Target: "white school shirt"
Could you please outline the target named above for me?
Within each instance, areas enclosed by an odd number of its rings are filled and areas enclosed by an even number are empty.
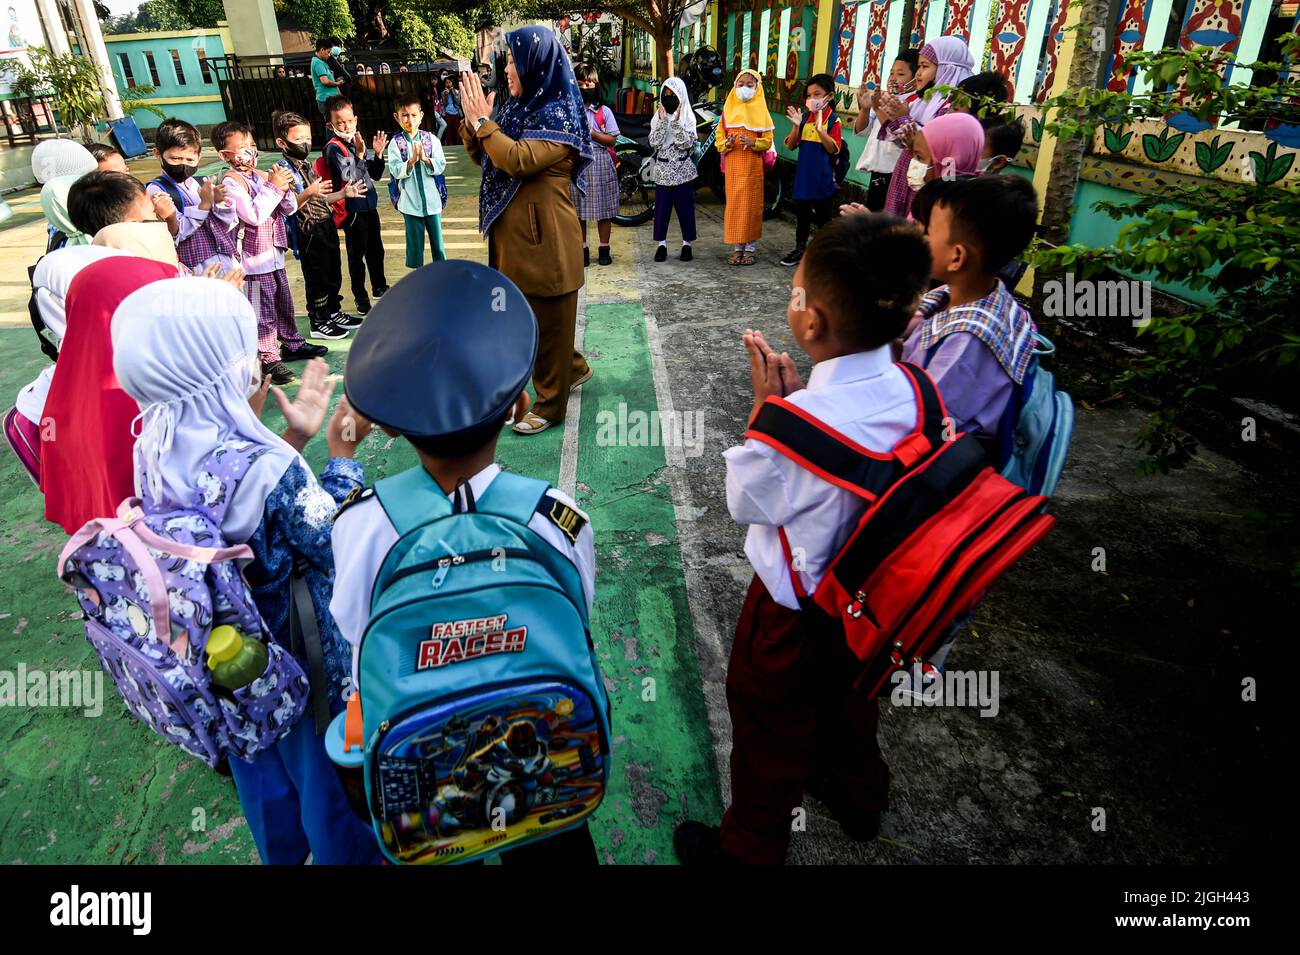
[[[831,560],[852,531],[866,506],[865,500],[810,473],[763,442],[752,439],[723,452],[727,467],[726,487],[728,508],[735,522],[749,525],[744,552],[774,601],[787,608],[800,609],[778,532],[784,526],[792,552],[803,556],[800,579],[806,593],[813,594]],[[787,396],[788,401],[871,451],[886,453],[915,428],[918,411],[912,386],[903,372],[893,364],[889,346],[823,361],[815,366],[805,388]]]
[[[361,639],[369,622],[373,585],[385,557],[399,537],[377,497],[372,495],[343,510],[335,521],[331,537],[335,566],[335,577],[330,609],[340,632],[353,647],[353,684],[357,684],[358,656]],[[527,526],[575,564],[578,569],[589,616],[593,605],[595,568],[594,535],[589,519],[568,495],[551,487],[546,495],[576,511],[585,520],[575,543],[554,523],[540,513],[533,514]],[[471,477],[468,483],[475,499],[480,499],[501,470],[495,462]]]

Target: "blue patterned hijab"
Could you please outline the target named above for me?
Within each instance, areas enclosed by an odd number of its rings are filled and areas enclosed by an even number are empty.
[[[551,29],[544,27],[531,26],[509,32],[506,37],[521,83],[521,95],[499,106],[496,120],[502,132],[510,138],[552,141],[572,147],[578,154],[574,164],[573,177],[576,183],[582,171],[593,161],[595,154],[580,92],[566,52]],[[480,195],[480,232],[486,233],[517,192],[520,180],[496,168],[484,150],[481,159],[483,174]]]

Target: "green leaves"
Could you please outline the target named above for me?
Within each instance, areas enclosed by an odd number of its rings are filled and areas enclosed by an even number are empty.
[[[1195,144],[1195,158],[1198,166],[1204,174],[1208,176],[1227,161],[1233,151],[1233,143],[1229,142],[1219,146],[1220,137],[1216,135],[1209,142],[1199,141]]]
[[[1040,143],[1042,139],[1044,128],[1044,120],[1042,116],[1031,118],[1031,136],[1034,143]]]
[[[1149,160],[1158,163],[1168,162],[1174,156],[1186,136],[1184,133],[1172,133],[1171,127],[1167,127],[1158,135],[1144,134],[1142,138],[1143,150]]]
[[[1262,185],[1269,185],[1281,181],[1290,169],[1295,159],[1294,152],[1277,157],[1277,143],[1274,141],[1269,144],[1266,154],[1262,154],[1257,151],[1251,151],[1249,155],[1251,160],[1255,181]]]
[[[1113,153],[1122,153],[1128,145],[1134,134],[1132,131],[1122,132],[1122,128],[1119,129],[1107,126],[1104,131],[1104,145]]]

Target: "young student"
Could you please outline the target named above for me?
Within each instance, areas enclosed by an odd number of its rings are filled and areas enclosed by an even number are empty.
[[[99,143],[92,143],[86,147],[97,162],[97,171],[127,173],[128,169],[124,155],[118,150],[110,145]]]
[[[691,245],[697,236],[694,195],[697,172],[692,156],[697,138],[696,119],[684,81],[679,77],[671,77],[664,82],[659,105],[651,120],[648,143],[655,149],[656,163],[654,168],[655,202],[653,236],[658,245],[653,259],[657,262],[666,261],[668,224],[675,208],[682,236],[681,261],[692,261]]]
[[[842,126],[833,108],[834,80],[825,73],[813,75],[805,85],[805,113],[793,106],[787,108],[787,117],[791,123],[791,129],[784,141],[786,149],[797,150],[798,156],[794,180],[793,198],[796,209],[796,248],[780,260],[781,265],[794,266],[800,261],[813,225],[820,227],[826,224],[834,214],[833,201],[839,187],[835,177],[835,157],[843,147]]]
[[[502,469],[494,461],[498,441],[507,418],[522,419],[530,404],[527,390],[538,339],[535,321],[521,293],[509,280],[477,263],[459,261],[435,264],[405,276],[357,334],[346,370],[345,390],[357,413],[372,421],[391,437],[402,436],[415,448],[425,480],[459,507],[471,507],[490,493]],[[330,612],[344,638],[353,645],[354,683],[360,643],[369,621],[373,586],[384,559],[399,537],[378,498],[371,490],[355,496],[336,516],[332,536],[336,574]],[[593,532],[588,518],[568,495],[550,488],[535,509],[528,527],[577,566],[588,611],[594,598],[595,558]],[[502,855],[505,863],[596,865],[598,860],[587,824]],[[501,309],[492,303],[504,281],[509,308]]]
[[[790,837],[792,812],[807,790],[823,802],[852,838],[874,838],[887,800],[888,773],[876,741],[877,704],[851,688],[859,671],[840,624],[813,605],[801,606],[795,583],[811,594],[866,507],[863,500],[801,467],[763,442],[752,439],[726,451],[728,508],[736,522],[749,525],[745,550],[755,572],[737,625],[725,682],[732,725],[731,803],[719,828],[687,820],[673,834],[678,858],[685,864],[735,863],[782,864]],[[916,401],[909,378],[892,361],[890,345],[906,325],[930,272],[929,250],[918,229],[900,219],[881,214],[839,217],[816,233],[794,273],[787,318],[795,342],[815,363],[805,386],[788,354],[774,351],[759,331],[744,332],[754,393],[751,421],[769,395],[780,395],[808,415],[875,452],[887,453],[916,426]],[[801,570],[791,570],[785,546],[802,555]]]
[[[936,179],[951,179],[958,176],[973,176],[979,174],[984,147],[984,131],[978,120],[970,114],[955,112],[936,117],[923,128],[913,131],[907,138],[911,156],[906,174],[909,188],[915,193],[927,183]]]
[[[612,111],[603,103],[598,86],[599,73],[591,64],[578,64],[574,70],[583,101],[585,115],[590,128],[591,138],[596,147],[594,160],[585,171],[581,190],[576,182],[570,186],[571,194],[581,225],[583,239],[584,267],[591,263],[586,231],[589,219],[597,221],[599,244],[598,265],[611,265],[610,244],[612,218],[618,214],[620,201],[614,146],[620,131]]]
[[[119,222],[132,222],[157,221],[160,228],[167,229],[164,218],[140,181],[127,173],[109,172],[91,172],[71,183],[67,193],[67,214],[76,232],[81,234],[83,243],[89,243],[102,227]]]
[[[858,111],[854,124],[854,132],[866,139],[856,169],[870,173],[865,206],[870,212],[883,210],[891,176],[900,152],[899,145],[893,141],[880,139],[881,122],[875,108],[881,93],[880,89],[868,90],[865,83],[857,90]],[[913,94],[914,79],[918,63],[919,49],[901,51],[892,65],[886,86],[888,92],[905,104],[909,104]]]
[[[306,118],[294,112],[283,112],[275,117],[276,142],[284,158],[276,164],[288,170],[293,179],[297,208],[293,235],[304,278],[311,337],[323,339],[340,339],[360,325],[360,319],[342,311],[341,285],[342,281],[340,240],[330,204],[345,198],[359,196],[364,186],[347,182],[339,192],[328,192],[326,183],[318,177],[308,157],[312,143],[311,126]]]
[[[371,300],[366,291],[366,273],[368,268],[373,297],[378,300],[388,288],[384,267],[384,253],[378,209],[378,191],[375,187],[375,179],[382,177],[385,163],[382,155],[388,142],[387,133],[379,132],[373,136],[370,153],[366,148],[351,101],[342,96],[334,96],[326,102],[327,127],[332,135],[322,154],[331,173],[333,191],[341,190],[345,182],[361,182],[365,187],[359,196],[345,198],[346,219],[342,223],[345,236],[350,283],[357,310],[363,316],[370,310]]]
[[[925,228],[933,264],[932,279],[944,284],[924,296],[902,348],[902,359],[924,366],[937,385],[957,431],[972,433],[990,448],[997,441],[999,425],[1015,386],[1023,382],[1034,349],[1033,319],[998,278],[999,271],[1030,244],[1037,220],[1037,199],[1031,183],[1023,177],[1008,174],[932,182],[920,191],[915,208],[916,220]]]
[[[1011,122],[1004,122],[985,127],[985,136],[980,167],[980,173],[989,175],[1001,172],[1019,153],[1023,145],[1025,130],[1023,124],[1018,118]]]
[[[405,225],[406,267],[414,269],[424,265],[425,232],[429,234],[433,262],[447,259],[440,224],[442,205],[435,178],[446,170],[446,161],[442,145],[436,137],[420,129],[423,117],[419,94],[407,92],[398,95],[395,101],[394,117],[402,131],[389,140],[387,151],[387,164],[390,177],[399,183],[398,209],[403,215]]]
[[[268,174],[257,168],[258,153],[250,125],[236,121],[227,121],[214,128],[211,141],[229,168],[222,179],[240,225],[240,263],[245,275],[245,291],[257,312],[262,370],[277,386],[289,383],[294,377],[284,362],[323,356],[329,349],[306,342],[297,329],[293,302],[284,265],[284,254],[288,246],[286,217],[296,214],[297,202],[292,190],[292,176],[282,167],[272,167]]]
[[[225,187],[217,178],[209,177],[200,182],[195,178],[202,149],[201,135],[194,126],[178,118],[169,118],[159,125],[155,135],[154,150],[162,172],[145,186],[149,195],[170,198],[173,209],[173,215],[166,218],[181,262],[188,270],[201,272],[214,262],[227,272],[236,266],[238,255],[238,234],[232,199],[227,197]]]
[[[351,414],[346,401],[340,401],[325,431],[330,458],[318,483],[299,453],[320,428],[334,387],[323,359],[310,362],[292,402],[277,388],[273,393],[289,428],[281,439],[258,420],[266,392],[260,386],[258,324],[251,304],[230,284],[205,277],[154,282],[122,302],[113,319],[113,366],[121,386],[141,408],[141,424],[134,455],[134,475],[146,507],[187,508],[197,497],[208,458],[221,447],[236,447],[251,459],[231,497],[222,522],[222,535],[229,544],[248,544],[255,557],[243,570],[257,606],[274,640],[287,651],[291,649],[292,575],[300,572],[308,589],[323,654],[324,684],[311,687],[335,713],[341,708],[348,679],[348,652],[328,612],[333,572],[329,530],[337,502],[362,485],[365,474],[355,459],[355,449],[371,427]],[[289,734],[251,761],[230,759],[230,767],[245,818],[262,859],[267,864],[302,864],[310,853],[316,864],[359,864],[379,861],[372,832],[351,811],[309,707]],[[299,659],[306,673],[313,669],[307,659]],[[204,308],[185,307],[199,298]]]
[[[341,82],[336,78],[331,66],[331,58],[339,55],[342,51],[337,37],[326,36],[316,39],[314,55],[311,62],[311,75],[317,108],[328,124],[329,117],[325,106],[329,99],[341,93]]]
[[[763,95],[760,75],[754,69],[744,69],[737,76],[725,102],[715,144],[725,164],[726,204],[724,219],[724,242],[735,247],[728,261],[733,266],[754,265],[754,243],[761,237],[764,206],[764,155],[771,147],[774,126]]]
[[[1009,94],[1008,80],[1000,73],[993,70],[970,75],[956,85],[961,94],[952,96],[952,111],[963,112],[976,116],[985,128],[1004,122],[999,109],[1000,105],[1007,102]]]
[[[39,202],[41,210],[47,222],[47,254],[64,247],[88,244],[93,236],[84,235],[71,221],[68,208],[68,201],[72,186],[87,174],[79,173],[51,178],[43,184],[40,194]]]

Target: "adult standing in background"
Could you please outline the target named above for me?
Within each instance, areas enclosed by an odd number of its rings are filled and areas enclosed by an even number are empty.
[[[550,28],[527,27],[508,33],[506,73],[510,99],[491,120],[496,94],[485,95],[479,77],[464,73],[460,86],[463,115],[461,137],[472,159],[481,162],[480,229],[489,239],[489,264],[510,278],[525,293],[539,326],[539,346],[533,377],[536,399],[534,408],[513,425],[517,434],[537,434],[564,419],[569,392],[589,379],[592,372],[583,355],[574,349],[577,294],[584,282],[581,230],[569,187],[594,160],[594,150],[579,89],[565,50]]]
[[[324,120],[328,123],[328,116],[325,106],[326,100],[341,93],[342,80],[336,78],[332,58],[342,52],[336,37],[320,37],[315,43],[315,52],[311,65],[311,76],[316,98],[316,105]]]
[[[441,105],[441,114],[446,124],[446,134],[445,143],[448,139],[454,142],[459,138],[462,114],[460,96],[449,76],[441,81],[442,88],[439,95],[439,101]]]

